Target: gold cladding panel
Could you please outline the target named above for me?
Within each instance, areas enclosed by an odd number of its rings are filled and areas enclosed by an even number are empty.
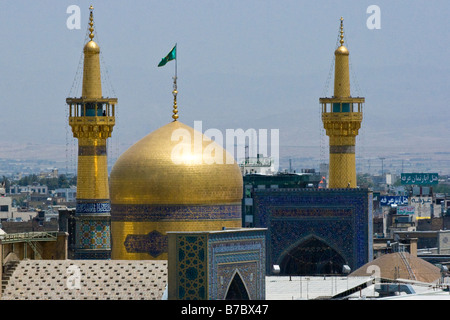
[[[363,118],[362,112],[327,112],[322,114],[322,118],[324,125],[331,128],[337,125],[337,124],[351,127],[355,129],[359,129]],[[334,101],[331,100],[330,104],[333,103],[341,103],[341,99],[337,99]],[[355,103],[350,101],[347,103]]]
[[[107,160],[107,156],[79,156],[78,159],[77,188],[77,199],[109,199],[109,187],[108,183]]]
[[[114,260],[168,260],[168,253],[163,253],[156,258],[146,253],[131,253],[127,252],[124,243],[127,235],[145,235],[155,230],[166,236],[168,231],[207,231],[220,230],[224,227],[229,228],[240,228],[242,223],[240,219],[235,220],[213,220],[181,221],[140,222],[132,222],[112,221],[111,224],[112,246],[111,251],[111,258]]]
[[[88,138],[79,138],[78,141],[79,146],[106,146],[106,139]]]
[[[329,138],[329,142],[330,146],[344,146],[351,145],[355,146],[356,142],[356,137],[352,135],[353,136],[330,136]]]
[[[349,57],[347,53],[347,55],[335,54],[335,71],[334,94],[335,97],[350,97],[350,88],[349,65]]]
[[[357,184],[356,177],[355,153],[348,153],[336,154],[330,153],[329,174],[329,188],[356,188]],[[350,181],[350,187],[348,185]]]
[[[213,141],[204,141],[205,137],[199,132],[178,121],[170,123],[151,133],[136,143],[120,156],[112,170],[110,180],[111,204],[222,204],[240,202],[242,198],[242,189],[243,181],[239,168],[230,154]],[[189,135],[190,139],[177,139],[178,134],[183,133]],[[190,149],[190,153],[178,151]],[[214,162],[212,156],[217,156]]]
[[[99,56],[100,50],[98,46],[95,42],[91,40],[85,45],[84,52],[84,66],[83,73],[82,96],[84,98],[90,99],[101,98],[102,96],[101,76],[100,69],[100,61]]]
[[[354,141],[358,133],[361,126],[362,118],[362,112],[330,112],[328,113],[322,113],[322,118],[325,131],[326,129],[326,134],[332,139],[345,139],[349,141]],[[345,142],[346,145],[352,142]]]

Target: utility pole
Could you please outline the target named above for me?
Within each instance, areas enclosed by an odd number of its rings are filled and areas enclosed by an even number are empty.
[[[384,170],[384,159],[386,158],[383,157],[378,158],[381,160],[382,166],[381,175],[383,178]]]

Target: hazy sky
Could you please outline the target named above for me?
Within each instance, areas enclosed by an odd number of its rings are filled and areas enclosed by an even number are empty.
[[[333,80],[326,87],[338,35],[340,17],[344,16],[345,36],[352,67],[352,96],[365,96],[364,117],[357,148],[377,146],[380,150],[449,151],[450,37],[450,1],[360,1],[241,0],[89,1],[1,1],[0,20],[0,126],[2,133],[0,144],[66,145],[69,132],[66,97],[81,95],[81,80],[76,78],[86,34],[90,3],[94,6],[96,37],[102,51],[102,70],[110,82],[102,86],[105,97],[115,95],[119,101],[116,125],[112,139],[122,152],[147,134],[171,121],[173,61],[160,69],[156,66],[177,42],[178,46],[178,102],[180,121],[192,127],[196,119],[203,121],[203,129],[280,129],[280,145],[294,152],[296,147],[321,145],[320,97],[332,95]],[[81,8],[81,28],[70,30],[65,23],[70,16],[66,11],[71,4]],[[365,11],[371,4],[380,7],[381,29],[369,29],[366,24],[371,14]]]

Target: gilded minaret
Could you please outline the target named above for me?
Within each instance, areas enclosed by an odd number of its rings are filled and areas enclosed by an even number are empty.
[[[103,98],[102,93],[100,66],[100,49],[97,43],[93,41],[94,33],[93,7],[91,5],[89,23],[90,39],[84,47],[84,59],[82,93],[81,98],[67,98],[66,101],[69,106],[69,124],[72,128],[73,136],[78,139],[77,197],[76,212],[74,259],[110,259],[111,253],[110,212],[109,187],[107,165],[107,140],[111,135],[115,121],[115,107],[117,103],[117,98]]]
[[[335,64],[334,95],[330,98],[319,98],[322,108],[322,119],[327,136],[329,136],[329,188],[356,188],[357,184],[356,177],[355,148],[356,137],[361,126],[363,116],[362,111],[363,104],[365,100],[363,97],[351,97],[350,90],[349,61],[349,51],[344,45],[344,39],[343,18],[341,18],[340,27],[340,45],[335,51]]]

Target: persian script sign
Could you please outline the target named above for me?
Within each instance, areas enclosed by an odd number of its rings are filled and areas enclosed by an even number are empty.
[[[397,214],[402,215],[413,215],[415,212],[415,207],[413,206],[401,206],[397,207]]]
[[[438,184],[438,173],[402,173],[401,176],[401,184],[406,185],[434,185]]]
[[[382,206],[399,205],[408,205],[408,196],[380,196],[380,205]]]

